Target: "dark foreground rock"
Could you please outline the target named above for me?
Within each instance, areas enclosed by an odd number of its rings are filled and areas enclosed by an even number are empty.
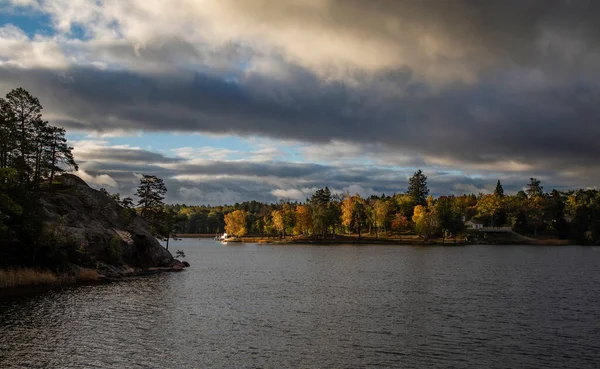
[[[97,269],[99,273],[108,278],[117,278],[135,274],[137,270],[152,268],[183,268],[183,264],[174,258],[169,251],[164,248],[150,232],[148,224],[132,210],[124,208],[106,194],[91,188],[77,176],[65,174],[57,179],[59,183],[54,185],[51,191],[47,191],[40,200],[44,214],[46,233],[53,243],[57,243],[73,251],[76,264]]]

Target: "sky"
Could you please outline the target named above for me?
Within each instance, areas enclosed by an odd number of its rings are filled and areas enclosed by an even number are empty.
[[[169,203],[220,205],[246,201],[306,200],[316,189],[328,186],[334,191],[365,195],[405,192],[408,178],[418,169],[425,171],[432,195],[492,192],[499,179],[508,193],[523,189],[531,176],[540,179],[545,189],[596,188],[600,175],[600,0],[415,1],[411,0],[0,0],[0,95],[22,86],[40,99],[45,120],[66,128],[80,170],[76,173],[94,187],[131,197],[142,173],[164,178]]]

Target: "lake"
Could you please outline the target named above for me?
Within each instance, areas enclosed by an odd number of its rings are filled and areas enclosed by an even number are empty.
[[[429,246],[384,246],[222,245],[211,240],[171,241],[171,250],[183,249],[192,267],[183,272],[142,277],[105,285],[72,287],[25,297],[0,299],[0,368],[344,368],[367,367],[442,368],[600,368],[600,247],[486,246],[441,247]]]

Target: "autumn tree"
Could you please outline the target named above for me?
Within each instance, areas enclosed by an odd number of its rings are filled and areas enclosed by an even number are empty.
[[[348,233],[350,233],[352,227],[354,207],[354,202],[352,196],[346,195],[343,200],[341,204],[341,224],[346,228]]]
[[[436,218],[433,212],[428,212],[426,207],[421,205],[417,205],[414,209],[414,213],[412,219],[415,226],[415,232],[422,237],[425,241],[436,232],[437,228]]]
[[[236,237],[240,237],[244,236],[247,232],[246,223],[248,215],[248,212],[241,210],[236,210],[232,212],[227,214],[226,214],[224,218],[225,224],[225,229],[226,233]]]
[[[396,213],[392,219],[391,222],[391,229],[397,232],[401,235],[403,231],[409,227],[409,222],[408,218],[404,215],[400,213]]]
[[[373,207],[373,218],[376,229],[376,236],[378,239],[380,229],[386,231],[385,227],[388,219],[390,206],[388,202],[381,199],[379,199],[374,202]]]
[[[480,217],[484,217],[491,220],[491,225],[495,227],[494,221],[498,213],[503,207],[503,198],[499,197],[494,194],[489,195],[483,195],[479,200],[476,207],[477,207],[478,214]]]
[[[427,201],[427,197],[429,193],[429,190],[427,186],[427,178],[420,169],[409,179],[409,183],[407,193],[411,198],[414,205],[426,205]]]
[[[312,216],[311,211],[309,206],[305,205],[298,205],[295,210],[296,212],[296,222],[294,228],[294,232],[297,234],[307,234],[312,226]]]
[[[274,210],[271,214],[273,225],[273,227],[277,232],[280,238],[284,236],[285,236],[285,226],[284,211],[282,210]]]

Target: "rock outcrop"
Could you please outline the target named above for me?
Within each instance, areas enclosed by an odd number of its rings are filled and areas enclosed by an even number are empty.
[[[69,245],[99,269],[107,274],[127,273],[131,268],[144,269],[159,267],[181,267],[181,263],[173,258],[170,252],[164,248],[150,232],[148,224],[132,210],[124,208],[103,192],[92,189],[79,177],[69,174],[65,174],[57,178],[58,184],[54,184],[51,191],[46,192],[40,200],[46,221],[45,228],[52,241]]]

